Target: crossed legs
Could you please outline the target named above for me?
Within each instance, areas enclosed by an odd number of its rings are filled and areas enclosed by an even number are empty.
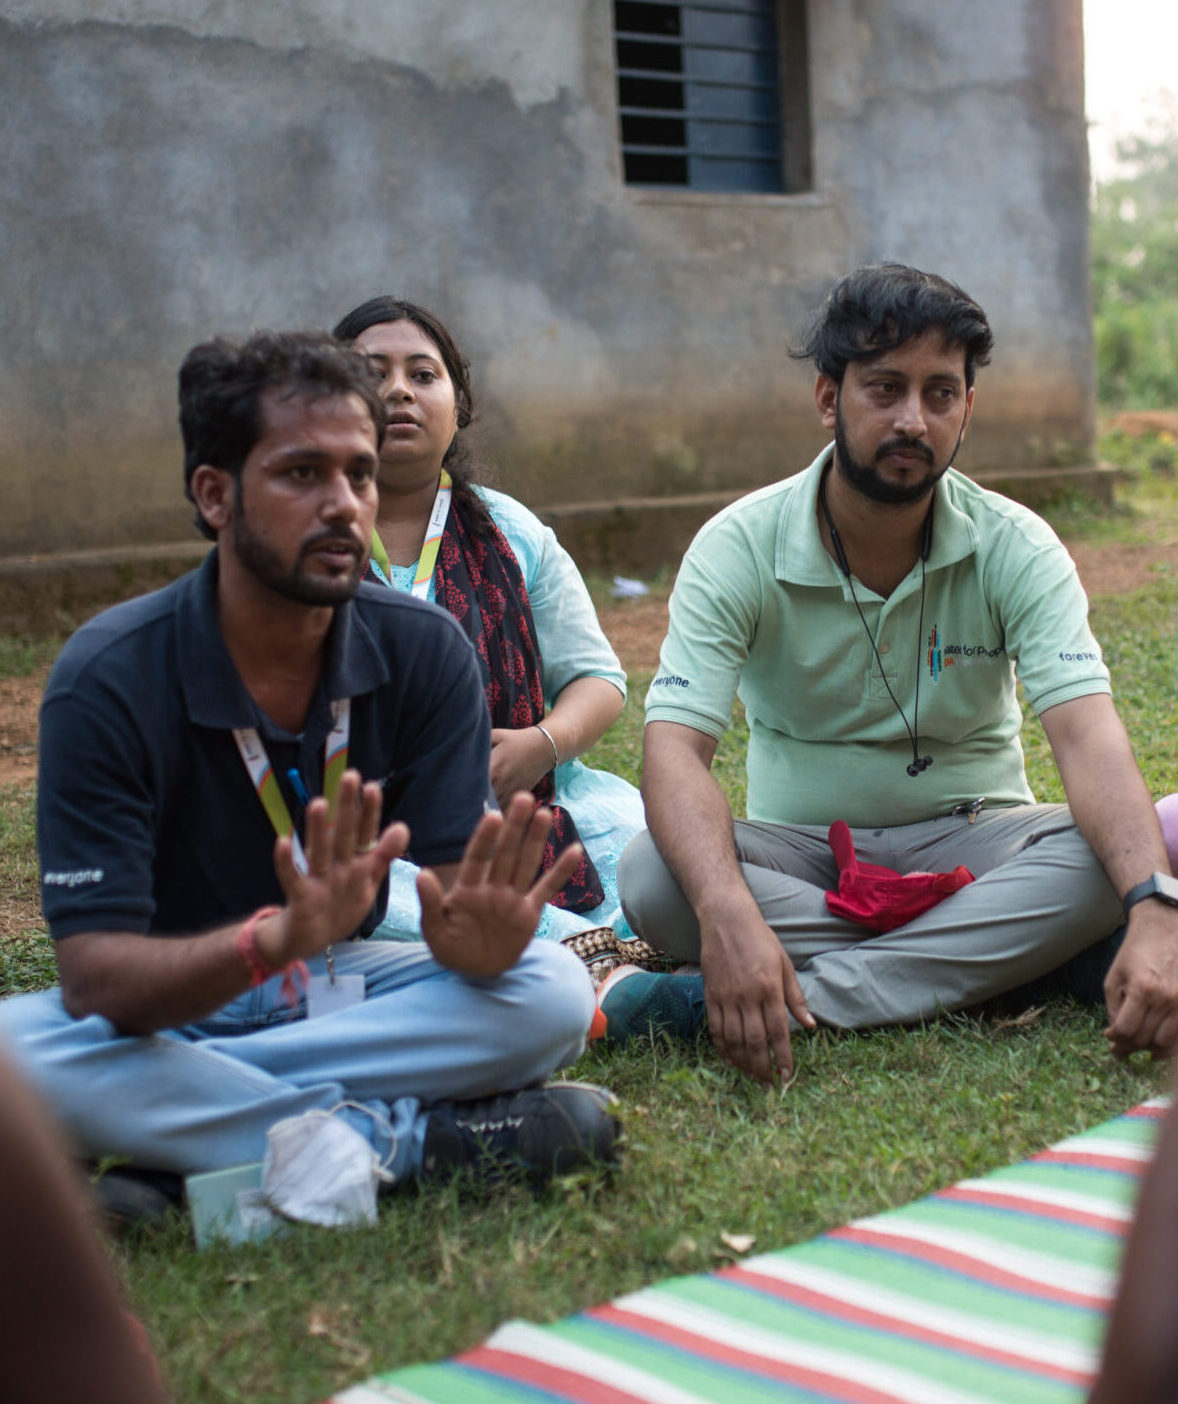
[[[821,1023],[844,1028],[917,1021],[987,999],[1046,973],[1109,934],[1121,923],[1120,904],[1100,865],[1076,829],[1066,805],[1032,805],[982,812],[973,825],[960,815],[900,827],[851,830],[858,857],[901,871],[947,871],[963,863],[977,880],[903,927],[877,936],[830,913],[823,893],[837,886],[838,873],[824,827],[736,822],[733,833],[744,876],[767,922],[791,957],[810,1010]],[[693,912],[646,831],[631,842],[620,863],[620,886],[625,914],[637,933],[678,960],[699,960],[699,929]]]
[[[346,943],[334,951],[339,974],[364,974],[366,991],[364,1003],[309,1021],[302,1003],[287,1008],[277,978],[245,994],[200,1024],[145,1037],[123,1036],[101,1015],[75,1021],[64,1009],[57,989],[0,1002],[0,1035],[29,1080],[39,1089],[84,1156],[127,1156],[134,1164],[187,1174],[261,1159],[268,1128],[281,1118],[350,1100],[369,1109],[345,1113],[401,1179],[420,1168],[427,1105],[445,1098],[468,1099],[541,1081],[581,1052],[593,1011],[593,986],[581,962],[559,945],[533,941],[514,968],[494,980],[470,980],[439,967],[422,945]],[[312,974],[324,972],[322,957],[310,962]]]

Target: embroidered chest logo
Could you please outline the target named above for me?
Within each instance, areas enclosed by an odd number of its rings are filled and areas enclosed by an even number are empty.
[[[1005,649],[1001,644],[990,648],[984,641],[972,644],[947,642],[942,639],[938,626],[934,624],[929,633],[926,659],[929,674],[935,682],[944,670],[951,667],[966,667],[992,663],[1005,657]]]

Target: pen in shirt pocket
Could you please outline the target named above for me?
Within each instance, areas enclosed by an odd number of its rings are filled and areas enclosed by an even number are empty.
[[[405,790],[405,778],[397,772],[392,772],[381,782],[382,792],[382,823],[388,823]],[[301,773],[297,767],[291,767],[287,772],[287,777],[303,814],[310,803],[311,797]]]
[[[310,803],[310,796],[300,771],[297,767],[292,767],[287,772],[287,777],[301,808],[305,811]]]

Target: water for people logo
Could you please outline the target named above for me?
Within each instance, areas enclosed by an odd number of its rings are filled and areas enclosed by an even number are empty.
[[[928,648],[928,665],[931,677],[935,681],[938,677],[944,665],[938,627],[934,624],[930,630]],[[951,665],[954,659],[950,657],[944,661]]]
[[[1005,656],[1005,647],[1000,643],[992,647],[984,641],[973,644],[957,643],[944,641],[937,625],[933,625],[928,636],[927,661],[928,670],[933,680],[937,680],[943,670],[953,667],[969,667],[996,663]]]

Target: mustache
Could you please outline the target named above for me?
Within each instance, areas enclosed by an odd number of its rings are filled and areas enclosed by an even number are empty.
[[[359,560],[367,548],[355,535],[328,528],[302,544],[299,555],[302,559],[326,545],[338,550],[346,550]]]
[[[934,461],[934,455],[930,447],[921,441],[901,438],[896,438],[884,442],[876,451],[875,458],[877,462],[892,453],[896,452],[911,453],[923,458],[926,463],[932,465]]]

